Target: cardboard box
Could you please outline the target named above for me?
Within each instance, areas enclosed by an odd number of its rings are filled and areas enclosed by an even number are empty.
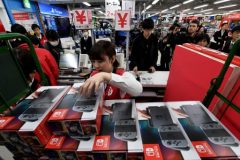
[[[46,121],[49,117],[52,111],[56,106],[64,95],[66,94],[70,87],[62,86],[45,86],[40,88],[35,92],[33,93],[18,105],[11,115],[3,117],[0,117],[0,133],[2,137],[4,137],[5,141],[12,144],[15,147],[19,148],[18,145],[20,146],[21,150],[25,150],[21,148],[26,148],[28,146],[32,146],[29,148],[36,147],[42,147],[47,144],[48,141],[52,135],[51,131],[48,127]],[[46,97],[43,98],[42,93],[47,95],[55,93],[56,90],[57,95],[51,95],[50,98],[55,97],[50,103],[46,103],[47,101]],[[48,104],[42,113],[40,114],[36,111],[40,108],[35,107],[43,104]],[[38,114],[38,118],[34,118],[31,122],[27,116],[31,116],[34,114]],[[28,113],[29,109],[38,109],[34,112],[29,112]],[[39,102],[40,98],[42,100],[40,104]],[[36,94],[40,95],[36,98]],[[26,144],[26,147],[22,147],[25,146]]]
[[[53,135],[47,144],[45,148],[44,154],[45,156],[46,157],[52,160],[67,159],[72,159],[76,160],[78,159],[76,153],[77,148],[80,142],[67,136],[61,136]]]
[[[190,140],[192,144],[190,148],[192,148],[187,152],[180,152],[178,151],[171,154],[170,155],[170,151],[166,153],[166,148],[160,144],[161,155],[165,158],[175,155],[180,159],[194,159],[199,159],[198,156],[202,158],[209,159],[207,158],[216,159],[238,159],[240,154],[240,148],[239,141],[232,135],[230,131],[223,126],[214,116],[214,115],[207,110],[200,102],[196,101],[181,101],[177,102],[155,103],[137,103],[137,108],[142,118],[139,118],[140,122],[140,126],[146,127],[148,123],[146,119],[146,112],[143,111],[149,106],[166,106],[171,110],[172,116],[176,121],[184,130]],[[236,146],[218,144],[210,139],[207,135],[207,131],[204,131],[200,123],[197,127],[196,123],[199,121],[193,121],[186,112],[181,108],[185,105],[197,105],[201,107],[205,113],[210,116],[205,116],[203,120],[210,118],[212,122],[217,123],[222,125],[226,132],[232,136],[236,143]],[[200,112],[194,114],[194,110],[189,111],[196,117],[199,118]],[[144,137],[142,134],[143,139],[143,143],[146,143]],[[155,141],[153,138],[149,140]],[[145,133],[150,131],[146,130]],[[219,129],[217,133],[220,133]],[[149,137],[154,137],[148,135]],[[140,129],[143,130],[145,129]]]
[[[100,134],[95,137],[93,148],[93,152],[95,153],[96,159],[127,159],[127,157],[132,155],[133,154],[137,155],[138,157],[143,158],[143,151],[142,140],[136,112],[135,104],[135,100],[107,100],[104,104],[104,110],[102,118],[102,125]],[[129,130],[128,132],[119,131],[121,130],[117,124],[118,124],[119,117],[117,117],[125,112],[120,109],[121,108],[125,106],[117,106],[120,105],[124,104],[127,103],[127,107],[130,108],[128,115],[131,116],[133,121],[135,120],[136,125],[132,124],[130,126],[130,124],[126,127],[122,127],[125,131],[127,127],[128,128],[135,134],[129,135],[125,135],[125,133],[129,134]],[[118,112],[113,108],[119,108],[120,110]],[[121,135],[123,135],[127,137],[121,137]],[[122,115],[126,117],[126,114]]]
[[[48,123],[53,132],[58,135],[68,135],[73,138],[75,137],[75,138],[80,140],[82,139],[86,139],[90,136],[94,135],[99,134],[100,130],[101,122],[101,113],[102,97],[102,93],[104,92],[100,92],[100,95],[99,95],[94,98],[90,97],[90,99],[88,99],[81,97],[77,91],[79,90],[79,86],[83,84],[81,83],[74,85],[54,111],[53,113],[48,120]],[[80,109],[79,111],[76,106],[76,103],[81,102],[80,106],[84,107],[88,105],[84,103],[89,103],[91,107],[89,111],[88,109],[84,111]]]

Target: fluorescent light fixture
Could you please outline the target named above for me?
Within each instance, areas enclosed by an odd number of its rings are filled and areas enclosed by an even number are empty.
[[[152,6],[153,5],[148,5],[146,8],[146,10],[150,9]]]
[[[102,9],[99,7],[95,7],[97,8],[93,8],[96,10]]]
[[[193,8],[196,9],[203,8],[208,6],[208,4],[203,4],[205,5],[200,5]]]
[[[191,10],[192,9],[186,9],[184,10],[181,11],[184,12]]]
[[[169,10],[167,9],[163,10],[160,12],[163,13]]]
[[[199,12],[205,12],[213,10],[213,8],[209,8],[211,9],[202,10]]]
[[[186,0],[188,1],[184,1],[183,4],[185,4],[195,1],[193,0]]]
[[[176,8],[180,6],[180,4],[176,4],[178,5],[175,5],[169,8],[172,9]]]
[[[154,5],[160,0],[154,0],[152,3],[152,5]]]
[[[234,10],[228,11],[231,13],[236,12],[240,12],[240,9],[236,9],[238,10]]]
[[[188,13],[189,15],[194,14],[194,12],[190,12]]]
[[[212,4],[218,4],[230,1],[231,0],[222,0],[218,1],[216,1]]]
[[[146,12],[146,10],[144,10],[141,12],[142,14]]]
[[[82,2],[83,4],[87,6],[91,6],[91,4],[87,2]]]
[[[206,14],[208,15],[212,13],[213,12],[207,12],[203,14],[207,15]]]
[[[233,7],[237,6],[237,4],[234,4],[230,5],[218,7],[218,9],[221,9]]]
[[[196,14],[193,16],[202,16],[202,14]]]

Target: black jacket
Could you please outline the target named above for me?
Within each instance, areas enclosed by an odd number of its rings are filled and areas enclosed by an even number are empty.
[[[233,39],[229,38],[225,43],[223,47],[222,51],[229,54],[231,50],[231,48],[234,46],[232,45],[231,44],[231,40]],[[240,46],[238,46],[238,49],[236,53],[235,54],[235,55],[240,56]]]
[[[228,32],[226,29],[225,31],[222,36],[221,34],[221,30],[218,30],[220,31],[215,32],[213,36],[215,41],[217,42],[217,47],[219,47],[215,49],[220,49],[221,50],[223,46],[225,40],[226,41],[228,37]]]
[[[84,54],[89,54],[89,52],[92,47],[92,38],[90,37],[88,37],[86,41],[83,36],[81,39],[80,46],[81,44],[81,53]]]
[[[148,69],[152,66],[156,67],[156,63],[158,58],[158,41],[156,37],[155,37],[152,33],[148,39],[147,38],[146,40],[144,36],[142,32],[134,41],[133,44],[130,58],[131,64],[130,62],[130,67],[131,71],[136,65],[138,68],[138,70],[144,70],[142,71],[150,70]]]
[[[62,47],[61,42],[59,39],[59,44],[56,46],[52,46],[48,41],[44,44],[44,48],[50,51],[50,52],[53,56],[55,59],[57,63],[58,64],[59,64],[60,58],[60,52],[63,52],[63,48]]]

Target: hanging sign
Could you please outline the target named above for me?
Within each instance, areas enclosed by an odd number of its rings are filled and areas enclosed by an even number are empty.
[[[91,29],[92,27],[92,14],[91,10],[75,10],[73,11],[74,19],[74,23],[76,28],[79,29]]]
[[[131,12],[131,17],[134,18],[135,16],[135,0],[122,0],[122,10],[130,10]]]
[[[129,11],[116,11],[115,16],[115,30],[124,31],[129,31],[130,29],[130,20],[131,12]]]
[[[120,5],[119,0],[105,0],[105,12],[106,10],[105,15],[107,18],[114,18],[115,16],[115,11],[119,10],[121,9]]]

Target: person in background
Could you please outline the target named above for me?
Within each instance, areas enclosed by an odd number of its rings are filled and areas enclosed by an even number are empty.
[[[43,48],[38,48],[39,43],[40,43],[38,38],[36,36],[28,34],[26,30],[23,26],[18,24],[17,27],[11,27],[13,28],[12,32],[19,33],[26,35],[31,41],[33,45],[38,59],[42,69],[48,80],[50,86],[51,85],[57,85],[57,79],[59,75],[59,71],[58,66],[54,58],[49,51]],[[28,49],[29,51],[29,47],[28,44],[20,39],[18,41],[18,46],[15,47],[23,49]],[[40,77],[37,77],[35,78],[40,80]],[[35,75],[37,76],[37,74]]]
[[[138,96],[142,91],[142,86],[135,78],[131,73],[127,72],[126,72],[122,69],[118,68],[119,64],[117,60],[116,59],[116,54],[115,47],[111,42],[103,40],[100,40],[94,45],[90,51],[90,59],[95,69],[91,74],[91,77],[85,81],[85,82],[80,88],[80,94],[86,96],[90,96],[92,92],[97,91],[101,83],[105,83],[105,92],[104,99],[118,99],[129,98],[129,96]]]
[[[170,67],[170,63],[173,53],[173,51],[175,47],[175,37],[177,33],[178,33],[180,29],[180,25],[176,24],[173,24],[169,29],[170,32],[161,40],[159,42],[159,50],[161,53],[161,63],[160,70],[169,71]]]
[[[230,51],[232,48],[235,42],[240,39],[240,25],[235,27],[231,30],[232,35],[231,39],[230,36],[227,41],[224,43],[222,51],[226,53],[230,53]],[[236,55],[239,56],[240,56],[240,51],[239,49],[237,53],[236,51]]]
[[[207,29],[202,25],[200,25],[198,30],[198,34],[205,33],[206,34],[207,33]]]
[[[210,41],[210,38],[208,34],[204,33],[199,33],[201,34],[196,35],[195,39],[195,43],[198,45],[205,47],[207,47]]]
[[[195,41],[195,37],[197,34],[197,32],[199,28],[199,21],[197,20],[192,20],[189,24],[188,28],[187,29],[187,33],[185,34],[178,34],[176,37],[176,44],[190,43],[194,43]]]
[[[152,34],[152,32],[154,28],[154,23],[152,19],[148,18],[149,19],[145,19],[142,23],[143,32],[134,40],[132,47],[130,58],[131,63],[130,64],[130,69],[134,71],[137,74],[138,71],[144,71],[155,72],[156,70],[156,64],[158,57],[158,41],[156,37]]]
[[[23,26],[19,24],[16,23],[12,25],[11,28],[11,32],[14,33],[18,33],[22,34],[26,36],[28,35],[28,33],[24,26]],[[15,39],[10,41],[13,48],[17,47],[18,45],[22,43],[20,39]]]
[[[44,47],[46,49],[51,52],[51,53],[55,59],[58,65],[59,65],[60,57],[60,53],[64,51],[63,50],[61,43],[60,38],[58,34],[55,30],[47,30],[46,34],[47,42],[45,42]]]
[[[228,36],[228,29],[227,31],[228,27],[228,23],[224,23],[221,25],[221,29],[220,30],[215,32],[213,36],[214,40],[216,43],[213,42],[210,46],[210,48],[218,50],[221,50],[223,47],[224,42],[227,40]]]
[[[89,52],[92,47],[92,39],[89,35],[88,30],[84,30],[83,33],[83,37],[82,37],[80,42],[81,48],[81,53],[84,54],[89,54]]]
[[[32,24],[31,28],[34,32],[34,34],[39,40],[40,41],[39,48],[45,48],[43,47],[46,40],[47,40],[44,34],[42,33],[41,32],[40,27],[36,24]]]

